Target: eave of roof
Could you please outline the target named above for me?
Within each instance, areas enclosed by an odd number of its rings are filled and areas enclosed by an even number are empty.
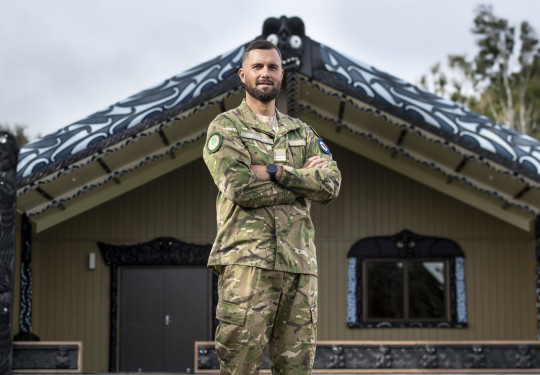
[[[244,47],[242,46],[187,71],[175,76],[152,88],[143,91],[115,104],[104,110],[95,113],[56,132],[43,137],[22,147],[20,151],[17,172],[19,187],[31,188],[35,182],[46,176],[51,175],[100,151],[131,137],[137,137],[156,124],[167,120],[239,85],[235,76]]]
[[[302,87],[303,94],[298,104],[299,117],[311,124],[317,124],[317,131],[321,136],[396,172],[407,176],[419,182],[526,231],[531,230],[531,222],[538,215],[540,204],[540,190],[529,187],[531,181],[511,170],[483,159],[476,154],[458,145],[453,144],[419,127],[387,114],[356,99],[345,95],[341,92],[310,80],[300,78],[301,85],[312,86],[311,92]]]
[[[421,89],[389,74],[380,71],[373,67],[346,57],[328,47],[321,45],[321,56],[325,69],[314,74],[314,78],[358,99],[384,112],[421,127],[428,131],[494,162],[500,164],[540,183],[540,142],[532,137],[519,133],[465,108],[453,102]]]

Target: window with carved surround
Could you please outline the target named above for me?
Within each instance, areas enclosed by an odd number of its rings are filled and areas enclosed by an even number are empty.
[[[350,249],[348,256],[348,298],[347,323],[349,327],[467,327],[463,252],[457,243],[449,239],[423,236],[405,230],[392,236],[371,237],[360,240]]]

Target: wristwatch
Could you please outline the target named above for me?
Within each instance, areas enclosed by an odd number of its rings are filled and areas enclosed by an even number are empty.
[[[270,180],[277,183],[276,174],[278,170],[278,166],[276,164],[272,163],[266,166],[266,170],[270,177]]]

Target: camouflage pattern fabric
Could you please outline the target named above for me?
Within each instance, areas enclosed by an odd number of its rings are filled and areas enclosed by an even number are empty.
[[[218,273],[221,266],[236,264],[294,273],[317,275],[316,249],[314,243],[314,229],[310,214],[311,201],[327,205],[338,196],[341,180],[341,174],[329,151],[311,127],[297,119],[281,114],[276,110],[279,127],[277,134],[253,113],[244,100],[239,107],[221,114],[209,125],[207,141],[203,151],[203,158],[219,190],[216,203],[217,215],[217,234],[208,262],[209,267]],[[249,171],[251,165],[267,165],[274,162],[283,166],[283,174],[279,182],[264,181]],[[306,160],[314,154],[329,160],[327,168],[302,168]]]
[[[219,277],[218,292],[220,298],[215,316],[221,321],[216,331],[216,350],[220,359],[220,375],[236,375],[259,374],[264,347],[267,346],[273,374],[311,374],[316,347],[317,297],[317,277],[312,275],[294,274],[278,271],[271,271],[258,268],[232,265],[225,267]]]

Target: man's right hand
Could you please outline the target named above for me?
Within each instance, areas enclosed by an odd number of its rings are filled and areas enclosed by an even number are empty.
[[[317,167],[318,168],[326,168],[328,165],[328,161],[324,158],[315,155],[308,158],[302,167],[303,168]],[[295,194],[296,198],[300,198],[301,196],[300,194],[296,193]]]
[[[314,155],[307,159],[302,168],[308,168],[312,167],[325,168],[328,166],[328,162],[326,159],[316,155]]]

